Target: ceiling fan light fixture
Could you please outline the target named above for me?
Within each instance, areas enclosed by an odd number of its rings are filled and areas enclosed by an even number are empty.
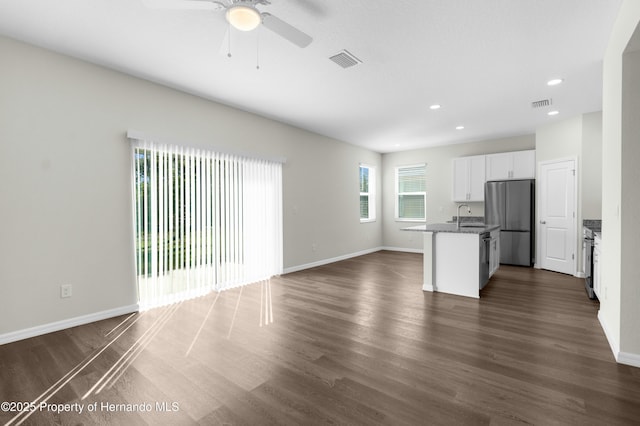
[[[260,25],[262,18],[259,11],[255,8],[251,6],[242,5],[238,5],[229,8],[226,13],[226,19],[233,27],[241,31],[252,31]]]

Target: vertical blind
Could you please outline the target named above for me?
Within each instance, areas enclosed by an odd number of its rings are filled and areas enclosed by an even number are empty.
[[[205,294],[213,290],[222,290],[267,279],[282,273],[282,163],[159,143],[145,140],[133,140],[133,189],[136,268],[140,305],[142,309],[171,303]]]

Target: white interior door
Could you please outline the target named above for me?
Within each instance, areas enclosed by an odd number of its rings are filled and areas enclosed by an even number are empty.
[[[539,267],[558,272],[569,274],[575,274],[576,238],[576,202],[575,198],[576,190],[576,164],[575,159],[555,162],[545,162],[540,164],[540,172],[538,180],[539,196],[538,224],[539,246]]]

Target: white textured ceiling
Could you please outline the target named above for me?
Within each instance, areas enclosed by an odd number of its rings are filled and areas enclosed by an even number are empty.
[[[77,57],[376,151],[387,152],[530,133],[545,123],[601,109],[602,81],[602,58],[621,0],[272,0],[272,5],[257,7],[274,15],[314,37],[308,48],[299,48],[266,29],[250,33],[231,32],[231,59],[226,56],[227,27],[223,11],[165,10],[149,9],[139,0],[0,0],[0,34]],[[327,59],[346,48],[363,62],[346,70]],[[530,102],[551,97],[558,116],[548,117],[549,108],[532,109]],[[561,86],[547,87],[546,81],[557,76],[565,80]],[[256,70],[256,38],[258,33],[260,70]],[[428,106],[441,103],[442,108],[433,112]]]

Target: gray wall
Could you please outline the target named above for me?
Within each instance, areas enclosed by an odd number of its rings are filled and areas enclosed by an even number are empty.
[[[358,165],[363,162],[380,168],[382,155],[71,58],[0,37],[1,64],[0,69],[0,216],[0,334],[136,304],[131,216],[130,149],[125,133],[131,129],[200,147],[216,147],[289,159],[283,168],[284,210],[284,267],[289,268],[373,249],[382,246],[382,221],[359,224]],[[65,300],[59,297],[61,284],[73,284],[73,297]]]

